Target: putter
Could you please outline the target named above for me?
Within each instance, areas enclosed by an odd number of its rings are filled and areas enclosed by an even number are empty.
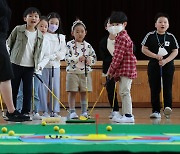
[[[63,108],[69,113],[70,113],[70,112],[58,98],[49,88],[38,75],[34,73],[34,74],[40,81],[48,90],[52,95],[52,96],[56,98]]]
[[[87,61],[87,57],[85,57],[85,63],[84,61],[85,65],[85,75],[86,89],[86,98],[87,108],[87,112],[88,110],[88,93],[87,80],[87,63],[86,65]],[[81,115],[79,118],[81,120],[87,120],[88,118],[84,116]]]

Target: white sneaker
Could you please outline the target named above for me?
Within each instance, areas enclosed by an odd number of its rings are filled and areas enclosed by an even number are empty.
[[[115,116],[112,118],[112,121],[118,123],[134,123],[135,119],[134,121],[134,116],[130,117],[126,117],[124,114],[121,118],[119,118]]]
[[[77,112],[72,112],[74,113],[70,113],[69,118],[72,119],[78,119],[80,117],[75,113]]]
[[[85,112],[80,115],[87,118],[89,117],[87,112]]]
[[[34,115],[33,113],[32,120],[42,120],[42,117],[38,114],[40,113],[35,113]]]
[[[169,107],[165,107],[164,112],[165,117],[168,118],[169,118],[172,112],[172,109]]]
[[[150,115],[150,118],[161,118],[161,114],[160,113],[155,111],[155,112]]]
[[[119,117],[120,118],[123,116],[121,115],[120,114],[118,111],[114,111],[110,113],[109,118],[111,119],[115,116]]]
[[[50,117],[50,115],[46,112],[44,112],[42,116],[45,117]]]
[[[61,116],[57,114],[59,113],[54,113],[50,115],[52,116],[50,117],[61,117]]]

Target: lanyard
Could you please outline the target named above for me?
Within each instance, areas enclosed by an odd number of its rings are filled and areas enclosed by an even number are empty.
[[[165,32],[164,38],[164,42],[161,44],[157,34],[157,30],[156,32],[156,35],[158,42],[159,47],[163,48],[165,43],[166,35],[166,34]]]
[[[83,48],[81,49],[83,53],[83,56],[85,56],[85,50],[86,52],[84,40],[83,42]],[[75,40],[75,53],[78,54],[77,49],[77,42]]]

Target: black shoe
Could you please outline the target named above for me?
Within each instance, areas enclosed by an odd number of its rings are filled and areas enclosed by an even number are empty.
[[[7,111],[6,115],[8,119],[6,120],[8,121],[21,122],[25,121],[29,121],[30,119],[30,117],[22,114],[20,113],[16,110],[12,113],[10,113]]]

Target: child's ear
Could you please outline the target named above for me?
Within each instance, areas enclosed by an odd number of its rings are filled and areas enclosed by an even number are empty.
[[[123,24],[125,28],[127,26],[127,22],[125,22]]]
[[[23,19],[26,23],[27,19],[25,16]]]

